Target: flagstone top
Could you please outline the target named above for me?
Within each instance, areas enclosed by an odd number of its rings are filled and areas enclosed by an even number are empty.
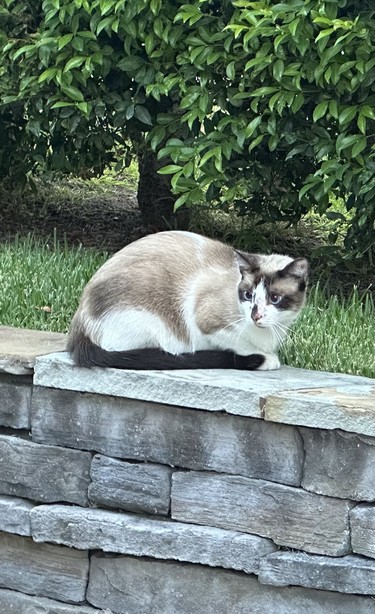
[[[138,371],[96,368],[90,369],[76,367],[66,352],[66,335],[62,334],[0,326],[0,372],[21,375],[34,373],[34,384],[39,386],[127,398],[204,410],[259,418],[268,421],[327,429],[340,429],[360,434],[375,436],[375,379],[349,375],[307,370],[284,366],[278,371],[194,370],[168,371]]]
[[[37,356],[44,355],[53,352],[63,351],[66,347],[66,335],[59,333],[55,333],[10,327],[6,326],[0,326],[0,372],[4,372],[17,375],[32,374]]]
[[[340,429],[356,433],[375,436],[375,379],[348,375],[305,370],[285,366],[276,371],[196,370],[166,371],[137,371],[95,368],[77,368],[66,352],[36,358],[34,385],[121,397],[217,412],[223,411],[232,414],[259,418],[269,421],[327,429]]]

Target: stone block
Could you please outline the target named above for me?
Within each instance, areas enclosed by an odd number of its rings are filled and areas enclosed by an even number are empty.
[[[305,460],[302,487],[309,491],[324,495],[361,501],[375,501],[375,438],[336,430],[332,431],[315,429],[301,428],[306,455]]]
[[[351,510],[350,515],[351,540],[353,553],[354,552],[373,558],[375,558],[375,505],[358,505]]]
[[[349,518],[348,513],[353,504],[349,501],[320,496],[300,489],[264,481],[251,479],[239,476],[217,475],[212,473],[186,472],[176,472],[172,479],[172,518],[180,521],[231,529],[247,533],[252,533],[272,539],[276,544],[314,553],[335,556],[341,556],[350,552]]]
[[[30,423],[31,389],[32,383],[32,376],[16,376],[0,373],[0,426],[18,429],[30,429]]]
[[[27,500],[19,498],[6,496],[0,496],[0,531],[22,535],[31,536],[30,512],[35,506],[35,504]]]
[[[32,401],[32,429],[34,441],[97,451],[108,456],[153,462],[192,469],[207,470],[259,478],[294,485],[300,485],[304,453],[301,436],[295,427],[266,423],[260,420],[220,413],[213,413],[100,395],[84,394],[63,390],[35,387]]]
[[[54,542],[85,550],[101,550],[107,552],[117,552],[137,556],[146,556],[161,559],[169,559],[242,570],[248,573],[257,572],[260,558],[275,550],[274,544],[268,540],[260,537],[211,527],[203,527],[153,518],[145,518],[140,516],[101,510],[58,505],[36,507],[31,513],[32,533],[33,539],[38,542]]]
[[[0,371],[18,375],[33,373],[36,357],[55,352],[59,352],[66,349],[66,335],[47,331],[41,331],[4,326],[0,326]]]
[[[170,504],[171,481],[172,469],[166,466],[147,463],[129,463],[97,454],[93,459],[90,472],[92,481],[89,487],[89,499],[93,504],[123,509],[128,511],[161,515],[168,515]]]
[[[276,552],[261,560],[258,579],[261,583],[276,586],[287,586],[291,585],[343,593],[375,595],[375,562],[365,558],[353,555],[335,558],[314,555],[298,552]]]
[[[87,600],[96,607],[107,607],[119,614],[279,614],[354,614],[374,614],[374,602],[372,598],[295,587],[277,588],[260,584],[254,576],[220,569],[214,569],[200,565],[182,564],[166,561],[156,561],[126,557],[106,557],[99,553],[92,556]]]
[[[276,394],[268,395],[263,404],[263,413],[265,420],[284,423],[324,429],[339,429],[351,432],[375,437],[375,389],[373,379],[360,378],[361,381],[351,380],[344,378],[334,386],[326,385],[325,374],[321,374],[321,386],[317,387],[307,384],[304,389],[283,391]]]
[[[87,583],[89,566],[88,553],[63,546],[36,543],[30,538],[0,532],[0,587],[15,590],[33,595],[37,595],[71,603],[84,601]]]
[[[84,505],[88,504],[87,493],[90,479],[89,474],[91,459],[91,453],[34,443],[14,436],[0,435],[0,493],[29,499],[44,502],[64,501]]]
[[[41,357],[36,360],[34,383],[39,386],[116,396],[213,411],[224,411],[228,413],[261,418],[263,414],[264,399],[270,395],[285,391],[326,387],[351,386],[357,396],[366,395],[373,386],[373,379],[342,374],[311,371],[283,366],[280,370],[272,371],[203,370],[159,371],[134,371],[115,369],[78,369],[66,352]]]
[[[6,589],[0,589],[0,613],[3,614],[111,614],[110,610],[98,610],[90,606],[65,604],[57,601],[42,597],[33,596]]]

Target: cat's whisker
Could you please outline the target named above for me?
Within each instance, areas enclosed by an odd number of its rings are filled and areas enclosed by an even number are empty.
[[[284,340],[281,335],[277,328],[275,327],[275,323],[271,323],[270,329],[272,334],[273,334],[277,341],[280,346],[282,344]]]
[[[274,323],[284,332],[285,336],[289,335],[290,337],[291,335],[296,336],[302,338],[301,334],[296,331],[296,329],[282,324],[280,323]]]
[[[241,322],[246,320],[245,316],[241,316],[241,317],[231,322],[224,327],[223,326],[223,330],[231,327],[236,325],[237,324],[241,323]]]
[[[279,329],[285,331],[285,333],[289,333],[288,332],[293,329],[291,327],[276,321],[272,323],[279,327]]]

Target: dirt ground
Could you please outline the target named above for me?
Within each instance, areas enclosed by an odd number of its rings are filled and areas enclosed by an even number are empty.
[[[7,205],[6,194],[0,193],[0,241],[12,240],[16,235],[25,236],[31,233],[42,240],[50,240],[54,238],[69,245],[80,245],[113,253],[133,241],[161,229],[144,223],[137,201],[136,190],[122,185],[105,186],[100,189],[93,188],[87,189],[73,182],[65,192],[61,193],[59,184],[56,190],[56,199],[53,188],[26,199],[21,195],[17,203],[12,193],[11,203]],[[313,260],[310,253],[321,241],[318,234],[314,239],[313,234],[307,238],[306,232],[300,237],[290,232],[279,236],[274,234],[271,249],[276,252],[308,257],[311,265],[312,283],[320,279],[323,287],[328,283],[331,291],[342,291],[349,295],[354,285],[361,291],[370,290],[375,299],[375,280],[373,268],[365,262],[356,266],[346,266],[343,262],[333,266],[319,258]],[[226,232],[224,238],[225,242],[233,243],[231,235]],[[199,233],[206,234],[204,228],[196,228]],[[220,232],[208,234],[221,238]]]
[[[60,240],[64,240],[73,245],[81,244],[86,247],[93,247],[110,251],[116,251],[125,245],[157,229],[145,226],[139,210],[135,193],[121,186],[117,186],[115,190],[101,195],[84,196],[79,203],[77,199],[63,203],[44,203],[36,202],[25,205],[21,203],[16,207],[0,207],[0,240],[12,239],[17,234],[22,236],[32,233],[43,240],[55,236]]]

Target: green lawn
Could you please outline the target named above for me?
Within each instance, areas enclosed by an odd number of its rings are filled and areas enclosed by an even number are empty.
[[[96,269],[104,262],[109,255],[86,249],[70,248],[52,241],[49,245],[29,238],[10,244],[0,244],[0,324],[4,325],[65,332],[76,308],[83,287]],[[293,366],[321,370],[351,373],[375,377],[375,355],[374,350],[375,328],[375,307],[370,295],[360,296],[355,289],[349,299],[341,299],[336,296],[326,299],[318,286],[310,291],[308,304],[282,351],[282,360]]]

